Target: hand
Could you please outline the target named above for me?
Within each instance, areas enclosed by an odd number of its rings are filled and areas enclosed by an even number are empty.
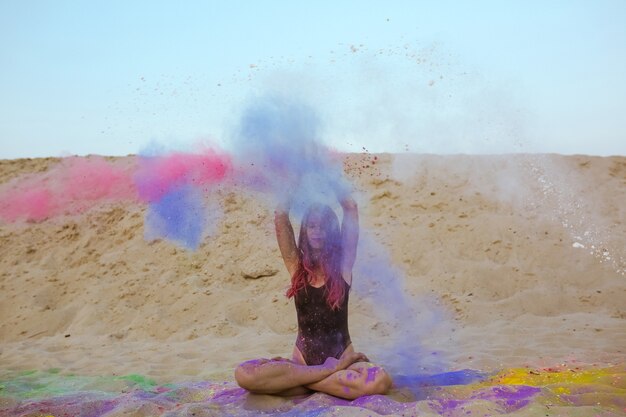
[[[370,362],[366,355],[360,352],[350,352],[346,353],[339,359],[332,357],[327,358],[324,364],[324,367],[327,367],[333,370],[334,372],[346,369],[351,365],[357,362]]]
[[[352,191],[352,185],[345,179],[341,178],[336,183],[332,184],[332,188],[339,202],[341,202],[351,197]]]
[[[292,199],[289,195],[285,194],[286,195],[278,196],[278,202],[276,207],[275,208],[274,213],[275,215],[280,214],[286,214],[288,215],[291,209],[292,203]]]

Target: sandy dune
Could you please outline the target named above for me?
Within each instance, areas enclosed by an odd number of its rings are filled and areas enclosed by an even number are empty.
[[[356,186],[364,238],[359,262],[366,265],[367,250],[383,250],[390,266],[399,271],[408,304],[430,318],[415,317],[414,333],[425,351],[438,353],[450,370],[468,368],[490,371],[520,366],[550,366],[563,363],[598,364],[624,364],[626,352],[626,158],[544,155],[462,156],[404,155],[362,155],[346,156],[345,170]],[[140,203],[101,206],[79,215],[63,216],[36,223],[0,223],[0,362],[5,370],[58,368],[83,375],[139,373],[165,382],[214,379],[231,381],[235,364],[252,357],[290,355],[296,328],[294,305],[282,295],[289,280],[274,240],[271,205],[260,195],[253,195],[233,186],[222,185],[207,196],[220,204],[224,212],[212,236],[207,237],[197,252],[190,252],[166,241],[146,241],[143,234],[144,208]],[[355,347],[380,360],[378,344],[398,336],[393,322],[380,313],[389,309],[367,296],[372,280],[359,282],[358,272],[350,305],[350,329]],[[22,174],[44,171],[59,161],[50,159],[0,161],[0,180],[4,183]],[[119,164],[132,164],[132,157],[115,159]]]

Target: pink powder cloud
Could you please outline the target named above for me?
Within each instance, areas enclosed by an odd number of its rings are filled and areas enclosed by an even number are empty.
[[[190,185],[198,187],[202,187],[219,182],[233,169],[230,156],[218,153],[212,150],[206,150],[201,154],[173,153],[164,156],[144,157],[139,160],[139,166],[135,176],[135,181],[139,196],[143,201],[150,202],[157,201],[174,188],[184,185]]]
[[[88,158],[72,157],[65,158],[58,164],[48,171],[42,174],[23,176],[15,179],[0,187],[0,218],[8,222],[14,222],[19,220],[34,221],[42,221],[63,214],[74,214],[82,212],[104,202],[132,201],[137,199],[136,192],[129,169],[107,162],[104,158],[92,156]]]

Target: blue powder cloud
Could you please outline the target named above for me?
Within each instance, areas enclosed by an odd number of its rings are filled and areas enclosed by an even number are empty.
[[[150,240],[164,238],[178,243],[191,250],[196,250],[201,243],[207,223],[207,213],[203,203],[202,196],[198,189],[188,185],[184,185],[173,189],[157,201],[150,204],[145,218],[145,239]]]
[[[251,100],[243,111],[239,124],[233,134],[232,143],[234,151],[233,157],[239,169],[239,180],[247,186],[256,190],[266,192],[278,202],[288,198],[292,203],[292,207],[296,213],[302,213],[304,209],[313,203],[334,204],[337,199],[336,193],[344,193],[350,188],[350,184],[344,177],[340,158],[335,158],[321,140],[321,125],[320,120],[314,109],[305,103],[289,97],[270,94]]]

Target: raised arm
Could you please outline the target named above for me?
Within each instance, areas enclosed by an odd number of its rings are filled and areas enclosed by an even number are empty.
[[[358,208],[356,203],[352,197],[348,195],[341,198],[340,201],[343,211],[343,217],[341,231],[343,255],[342,258],[342,276],[350,286],[352,283],[352,271],[356,258],[357,247],[359,235],[359,229]]]
[[[291,278],[298,268],[299,258],[293,228],[289,218],[289,205],[284,203],[278,206],[275,210],[275,227],[277,240],[279,248],[285,264],[290,275]]]

